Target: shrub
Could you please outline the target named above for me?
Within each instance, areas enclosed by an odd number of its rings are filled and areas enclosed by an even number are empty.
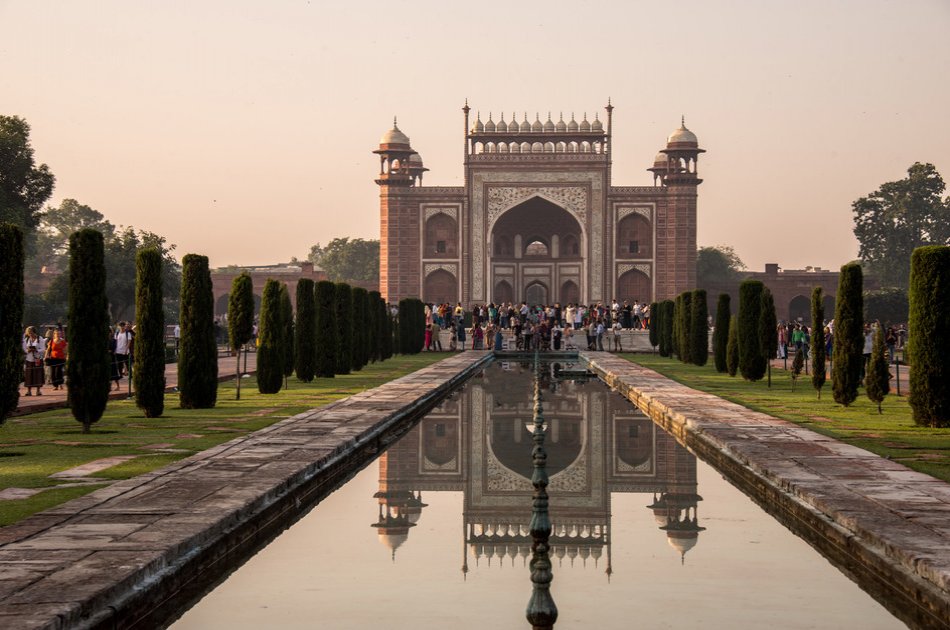
[[[730,308],[730,304],[731,298],[727,293],[721,293],[718,298],[713,339],[713,346],[714,362],[717,372],[723,373],[727,372],[727,347],[729,331],[729,324],[731,315]]]
[[[884,342],[884,332],[882,326],[878,326],[875,332],[872,353],[865,379],[865,387],[868,398],[878,406],[879,414],[883,413],[881,403],[889,392],[889,381],[890,377],[887,354]]]
[[[284,373],[284,362],[283,347],[285,340],[285,332],[282,319],[281,290],[281,284],[277,280],[267,279],[263,290],[258,338],[257,361],[257,379],[259,392],[263,394],[273,394],[279,392],[283,383]]]
[[[316,327],[315,290],[313,280],[304,278],[299,281],[296,289],[297,311],[296,309],[295,342],[294,354],[295,360],[295,370],[297,378],[304,382],[310,382],[314,379],[316,355],[315,350]]]
[[[164,409],[165,373],[165,326],[163,306],[162,253],[157,249],[149,247],[138,251],[136,255],[136,332],[133,357],[134,361],[133,373],[136,405],[142,410],[147,418],[161,417]]]
[[[91,228],[86,228],[72,234],[69,240],[69,274],[68,347],[67,378],[69,384],[68,397],[73,417],[83,425],[83,433],[88,433],[92,424],[100,419],[105,409],[110,388],[111,366],[108,343],[109,335],[108,303],[105,292],[104,240],[101,233]]]
[[[9,223],[0,223],[0,250],[3,254],[0,258],[0,426],[4,422],[7,416],[17,408],[19,397],[19,384],[22,379],[23,365],[21,346],[24,303],[24,261],[23,234],[19,227]]]
[[[250,341],[253,335],[254,315],[254,307],[253,286],[251,276],[245,272],[234,278],[228,300],[228,329],[230,345],[237,358],[236,365],[236,399],[240,401],[241,381],[240,352],[242,347]]]
[[[353,299],[351,286],[345,283],[336,283],[335,307],[336,323],[337,349],[335,374],[349,374],[351,370],[353,361],[352,355],[353,351]]]
[[[744,379],[751,381],[760,380],[766,373],[767,365],[764,352],[761,346],[760,321],[761,320],[763,283],[755,280],[745,280],[739,286],[739,303],[737,336],[739,357],[738,369]]]
[[[946,323],[947,313],[950,313],[950,246],[928,246],[915,249],[911,258],[910,299],[908,354],[913,368],[910,373],[910,402],[915,423],[919,425],[944,428],[950,426],[950,388],[947,384],[947,379],[950,374],[950,328]]]
[[[690,325],[689,333],[690,341],[690,358],[692,363],[698,366],[704,366],[708,360],[708,350],[709,340],[707,294],[705,289],[695,289],[691,296]]]
[[[339,350],[339,345],[337,340],[338,328],[336,320],[336,285],[330,281],[321,281],[316,284],[315,292],[316,312],[316,331],[315,340],[316,349],[315,376],[323,378],[331,378],[335,375]]]
[[[651,346],[655,349],[659,344],[659,332],[657,322],[657,318],[659,314],[658,303],[656,302],[652,302],[649,307],[650,316],[649,321],[650,322],[649,329],[649,338]]]
[[[862,369],[864,340],[862,315],[863,311],[862,289],[863,279],[861,267],[858,263],[848,263],[841,268],[837,291],[834,323],[832,383],[834,400],[840,404],[848,406],[856,399]]]
[[[825,367],[826,361],[826,341],[824,333],[824,318],[823,295],[821,287],[815,287],[812,293],[811,304],[812,326],[811,342],[812,382],[820,400],[822,389],[826,379],[826,371]]]
[[[739,364],[738,327],[737,315],[731,315],[729,322],[726,352],[726,364],[728,374],[733,377],[737,375]]]
[[[217,360],[217,346],[213,314],[213,291],[207,256],[188,254],[182,258],[182,279],[180,299],[180,333],[178,375],[181,408],[189,409],[214,407],[216,403],[218,369]]]

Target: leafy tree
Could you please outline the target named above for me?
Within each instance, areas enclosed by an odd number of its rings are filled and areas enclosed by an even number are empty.
[[[950,388],[947,384],[947,379],[950,374],[950,328],[946,323],[947,314],[950,310],[950,247],[932,246],[915,249],[911,258],[909,336],[907,352],[913,367],[910,373],[910,403],[915,423],[924,426],[945,428],[950,426]]]
[[[21,347],[21,325],[23,318],[24,294],[24,254],[22,229],[10,223],[0,223],[0,249],[3,253],[0,257],[0,426],[18,406],[19,394],[19,386],[23,369],[23,361]]]
[[[721,245],[701,247],[697,252],[697,287],[711,289],[723,284],[738,281],[746,267],[732,247]]]
[[[296,290],[297,307],[295,333],[295,370],[297,378],[304,382],[310,382],[314,379],[316,356],[316,322],[315,289],[313,280],[304,278],[299,281]]]
[[[778,343],[777,320],[775,309],[774,300],[769,287],[763,287],[761,298],[761,308],[759,324],[760,345],[765,363],[768,376],[768,385],[771,386],[771,360],[776,356]]]
[[[134,380],[136,405],[142,410],[147,418],[161,417],[164,409],[165,375],[165,323],[163,311],[162,262],[161,252],[155,248],[144,248],[137,253],[136,329],[133,376]]]
[[[877,326],[874,336],[873,348],[865,380],[865,387],[868,398],[878,406],[879,414],[883,414],[881,404],[890,390],[889,381],[891,377],[889,371],[887,353],[884,341],[884,334],[883,327]]]
[[[55,182],[55,178],[46,164],[35,165],[34,151],[30,143],[30,126],[25,120],[17,116],[8,116],[0,115],[0,222],[6,222],[18,226],[23,232],[25,242],[32,244],[35,230],[38,224],[41,208],[52,194]]]
[[[737,315],[731,315],[729,322],[726,351],[726,364],[728,374],[733,377],[737,374],[739,365],[738,325]]]
[[[181,312],[178,375],[181,408],[188,409],[213,408],[216,403],[218,371],[217,352],[214,323],[214,303],[212,283],[207,256],[188,254],[182,260],[183,269],[180,299]]]
[[[336,372],[338,351],[338,328],[336,318],[336,302],[337,296],[335,284],[329,281],[321,281],[316,284],[315,293],[316,310],[315,335],[316,354],[315,375],[322,378],[333,378]]]
[[[324,247],[318,243],[312,247],[308,259],[316,266],[323,269],[331,280],[336,282],[345,281],[379,281],[379,240],[372,240],[341,238],[335,238]]]
[[[852,205],[855,221],[854,233],[860,245],[859,254],[885,286],[908,288],[909,262],[913,249],[926,245],[950,245],[950,198],[940,199],[946,187],[943,179],[932,164],[916,162],[908,169],[906,178],[882,184],[879,189],[855,201]]]
[[[237,357],[236,366],[236,400],[240,400],[241,380],[240,357],[241,348],[250,341],[253,335],[254,313],[253,281],[249,274],[245,272],[237,276],[233,280],[228,302],[228,329],[230,345]]]
[[[730,303],[731,299],[729,294],[723,293],[718,297],[713,340],[714,362],[717,372],[722,373],[727,372],[727,348],[729,329],[729,323],[731,315]]]
[[[115,234],[115,227],[100,212],[71,198],[62,201],[58,207],[48,207],[39,216],[39,222],[36,235],[36,250],[28,262],[28,267],[31,273],[40,273],[43,268],[64,270],[68,263],[69,236],[80,229],[89,228],[102,232],[106,242]]]
[[[767,368],[766,355],[761,345],[760,322],[762,315],[762,294],[764,287],[762,282],[755,280],[745,280],[739,286],[739,302],[737,335],[739,358],[738,369],[744,379],[751,381],[760,380],[765,375]]]
[[[367,329],[366,325],[367,319],[366,307],[367,297],[367,293],[366,289],[359,287],[354,287],[352,291],[353,309],[352,313],[353,319],[353,335],[352,370],[359,371],[367,362],[367,350],[366,337]]]
[[[692,292],[689,324],[690,350],[690,358],[692,363],[698,366],[704,366],[708,360],[708,346],[709,342],[708,329],[707,295],[705,289],[697,289]]]
[[[282,319],[281,296],[281,285],[277,280],[267,279],[263,290],[260,317],[259,336],[259,343],[257,351],[257,373],[258,389],[261,394],[274,394],[280,391],[284,378],[284,364],[283,345],[285,341],[285,333]]]
[[[823,294],[821,287],[815,287],[812,292],[811,305],[812,324],[811,345],[812,375],[812,383],[820,399],[822,389],[826,379],[826,341],[824,333],[824,317]]]
[[[834,323],[832,381],[834,400],[840,404],[848,406],[856,399],[862,369],[864,340],[862,315],[863,311],[862,289],[863,277],[860,263],[848,263],[841,268],[837,291]]]
[[[337,330],[337,350],[335,374],[350,374],[353,363],[353,333],[354,325],[353,306],[354,302],[351,286],[345,283],[337,282],[336,289],[335,310]]]
[[[864,321],[873,321],[877,320],[887,325],[907,322],[909,313],[909,302],[907,290],[898,288],[887,288],[874,291],[865,291],[864,296]]]
[[[111,370],[108,341],[110,329],[105,291],[105,273],[103,237],[101,233],[91,229],[83,229],[73,234],[70,240],[68,333],[69,337],[69,359],[67,363],[67,379],[69,383],[69,402],[73,417],[83,425],[83,433],[89,433],[91,425],[100,419],[105,409],[110,387]]]
[[[283,333],[281,344],[281,355],[283,359],[283,374],[285,378],[289,377],[294,372],[295,358],[295,332],[293,307],[289,292],[289,288],[285,283],[281,283],[280,290],[280,308],[281,326]]]

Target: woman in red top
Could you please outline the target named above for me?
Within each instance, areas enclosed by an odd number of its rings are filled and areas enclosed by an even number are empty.
[[[64,382],[64,367],[67,356],[67,342],[62,338],[59,329],[53,331],[53,337],[46,349],[46,364],[50,369],[50,382],[54,386],[54,390],[59,390]]]

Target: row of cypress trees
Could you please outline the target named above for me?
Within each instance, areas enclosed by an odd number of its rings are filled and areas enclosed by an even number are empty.
[[[659,348],[660,356],[668,356],[675,353],[682,362],[703,366],[708,362],[708,311],[706,301],[706,291],[702,289],[683,292],[674,299],[651,305],[651,343]],[[653,343],[654,337],[653,327],[656,327],[656,343]]]

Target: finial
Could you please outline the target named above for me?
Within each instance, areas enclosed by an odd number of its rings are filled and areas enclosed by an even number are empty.
[[[573,111],[572,110],[571,116],[571,120],[574,121],[575,119],[575,115]]]
[[[468,107],[468,101],[466,97],[465,100],[465,107]]]
[[[393,127],[394,129],[398,129],[397,122],[397,118],[394,114],[394,118]]]
[[[549,110],[548,115],[548,121],[551,121],[551,113]]]
[[[480,120],[480,110],[478,110],[477,113],[477,120],[481,121]]]
[[[608,97],[608,107],[611,107],[612,105],[611,101],[611,97]]]
[[[539,114],[540,113],[536,112],[536,121],[539,122],[540,122],[539,119]]]
[[[583,120],[586,121],[587,121],[587,117],[586,110],[584,113]]]
[[[599,112],[595,112],[595,120],[599,120]]]
[[[503,110],[500,115],[500,121],[503,122],[504,122],[504,115]]]
[[[685,128],[685,115],[681,115],[681,126]]]
[[[528,119],[527,118],[527,113],[525,110],[524,115],[524,120],[526,123]]]
[[[561,111],[559,117],[560,121],[563,122],[563,111]]]

